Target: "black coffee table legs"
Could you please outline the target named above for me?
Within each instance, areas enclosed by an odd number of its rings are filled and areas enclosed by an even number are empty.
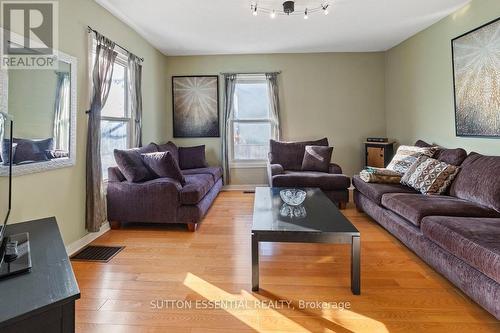
[[[252,291],[258,291],[259,289],[259,242],[256,235],[252,233]]]
[[[360,282],[360,236],[352,236],[351,243],[351,290],[354,295],[360,295],[360,289],[361,291]],[[254,234],[252,234],[252,291],[259,291],[259,242],[258,237]]]
[[[353,236],[351,244],[351,290],[354,295],[360,295],[360,236]]]

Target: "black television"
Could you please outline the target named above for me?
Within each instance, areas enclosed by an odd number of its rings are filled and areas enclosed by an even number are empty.
[[[12,134],[13,121],[7,113],[0,112],[0,136],[1,148],[0,155],[2,168],[8,168],[8,178],[0,179],[0,223],[1,221],[0,230],[0,252],[0,257],[3,261],[3,256],[5,233],[7,223],[10,215],[12,198],[12,159],[13,155]]]
[[[8,232],[7,227],[11,211],[12,203],[12,161],[14,156],[13,131],[14,124],[12,118],[7,114],[0,112],[0,150],[1,164],[0,168],[8,171],[8,177],[2,177],[0,180],[0,218],[2,223],[0,233],[0,279],[31,271],[31,261],[29,241],[29,233],[12,234]]]

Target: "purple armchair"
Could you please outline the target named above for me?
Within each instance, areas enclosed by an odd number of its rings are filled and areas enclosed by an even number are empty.
[[[302,162],[306,146],[310,145],[315,146],[328,146],[328,140],[325,138],[317,141],[295,142],[278,142],[271,139],[269,158],[267,168],[269,184],[273,187],[315,187],[319,188],[335,203],[343,210],[350,199],[348,190],[351,184],[350,178],[342,174],[342,170],[340,166],[334,163],[330,164],[328,172],[310,171],[302,171]]]

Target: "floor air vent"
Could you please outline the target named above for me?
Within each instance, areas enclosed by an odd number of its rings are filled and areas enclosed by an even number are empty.
[[[71,257],[71,260],[82,261],[104,262],[108,262],[125,247],[98,246],[87,246],[77,253]]]

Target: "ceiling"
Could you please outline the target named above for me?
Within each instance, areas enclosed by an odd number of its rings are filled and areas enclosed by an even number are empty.
[[[330,4],[330,14],[326,16],[321,13],[311,14],[308,20],[304,20],[302,16],[279,16],[273,19],[263,13],[255,17],[249,11],[252,0],[94,0],[135,30],[153,45],[166,55],[248,54],[271,53],[355,52],[384,51],[394,46],[463,6],[471,0],[327,0]],[[281,8],[281,0],[257,0],[259,6]],[[324,0],[296,0],[296,7],[303,8],[304,5],[319,6]]]

